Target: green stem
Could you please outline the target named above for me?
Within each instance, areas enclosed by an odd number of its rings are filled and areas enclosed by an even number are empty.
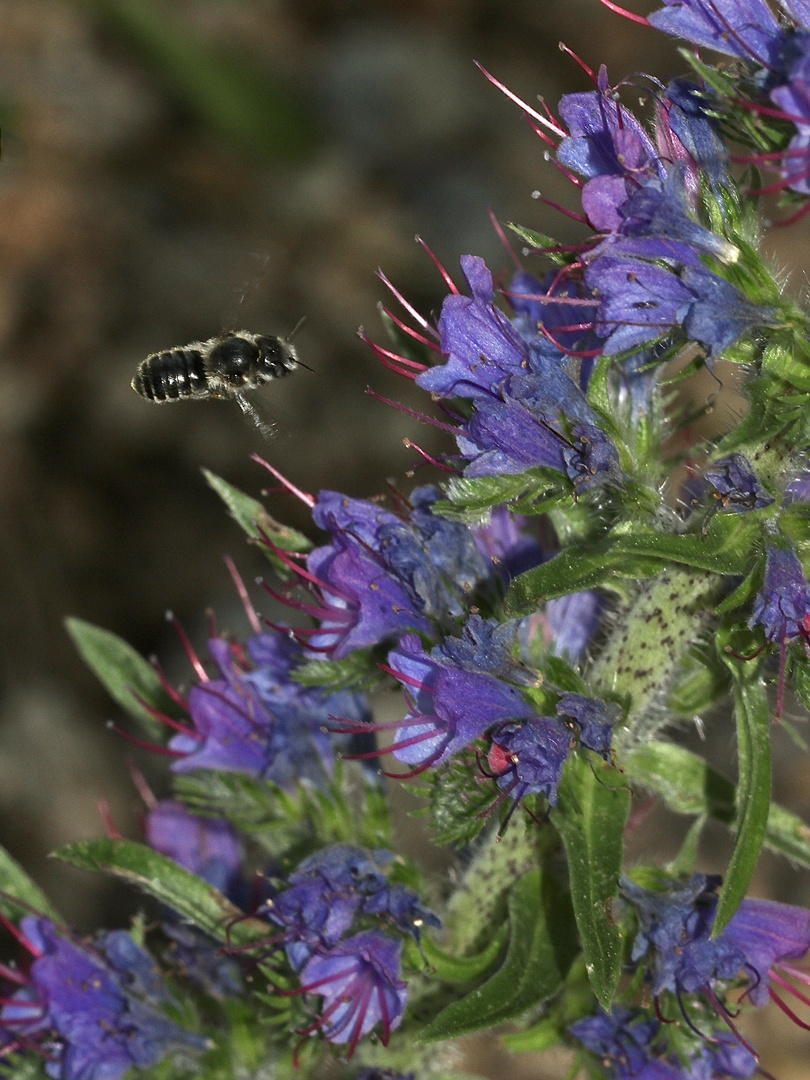
[[[723,579],[717,574],[686,568],[672,568],[643,583],[631,605],[618,620],[606,645],[586,675],[594,689],[625,699],[629,705],[625,725],[614,733],[617,749],[650,739],[668,719],[658,700],[672,679],[681,660],[700,632],[712,605],[719,595]]]

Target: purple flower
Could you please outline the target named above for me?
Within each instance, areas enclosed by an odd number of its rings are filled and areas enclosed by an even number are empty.
[[[810,911],[770,901],[745,899],[725,929],[715,937],[711,937],[717,902],[716,891],[720,878],[696,874],[685,885],[673,886],[665,893],[651,892],[624,880],[621,890],[636,908],[640,928],[633,947],[632,958],[635,963],[651,949],[654,953],[650,974],[652,991],[656,996],[666,989],[676,993],[705,993],[711,997],[716,980],[731,980],[743,972],[750,983],[745,995],[757,1006],[766,1004],[769,996],[786,1008],[771,986],[772,979],[784,990],[803,998],[785,979],[782,971],[808,983],[808,975],[794,968],[791,963],[806,956],[810,947]]]
[[[591,641],[598,630],[604,605],[602,598],[595,590],[586,590],[550,600],[545,606],[545,610],[524,618],[519,624],[519,637],[523,653],[528,657],[534,656],[537,651],[536,638],[540,636],[542,648],[550,650],[553,655],[566,659],[569,663],[576,664],[582,659]]]
[[[528,522],[527,518],[514,514],[506,506],[496,506],[491,510],[490,521],[486,524],[470,526],[476,546],[483,557],[497,568],[501,577],[507,581],[521,573],[541,563],[544,557],[543,547],[539,539],[524,530]]]
[[[500,725],[493,734],[487,761],[498,785],[504,793],[519,803],[524,797],[536,794],[544,795],[551,806],[556,806],[559,784],[564,763],[570,751],[571,739],[564,726],[555,718],[534,716],[522,725],[508,723]]]
[[[621,222],[619,211],[629,195],[641,185],[653,178],[664,179],[665,170],[652,143],[637,119],[614,99],[604,66],[599,70],[597,91],[564,95],[560,102],[559,111],[571,134],[558,145],[557,157],[561,164],[588,179],[582,191],[582,208],[596,231],[613,232]]]
[[[20,927],[35,958],[31,965],[28,984],[0,1009],[0,1027],[29,1046],[33,1039],[46,1041],[54,1072],[61,1080],[118,1080],[132,1067],[149,1068],[177,1049],[201,1052],[207,1048],[207,1040],[182,1028],[156,1010],[153,1003],[168,996],[157,977],[152,960],[123,932],[107,935],[98,948],[87,947],[59,934],[47,918],[30,916],[23,919]]]
[[[729,509],[742,513],[762,508],[772,504],[774,499],[761,484],[746,457],[738,452],[714,462],[704,471],[704,477],[716,488],[718,501],[722,510]]]
[[[352,1056],[360,1039],[381,1023],[383,1044],[387,1045],[392,1031],[399,1027],[407,1000],[407,984],[400,979],[401,959],[401,943],[375,931],[366,931],[346,940],[332,949],[314,954],[301,973],[301,993],[323,996],[322,1016],[304,1034],[320,1030],[329,1041],[342,1045],[348,1043],[348,1057]]]
[[[366,896],[375,894],[389,885],[381,867],[393,857],[387,852],[370,853],[348,844],[337,844],[324,849],[301,863],[290,876],[288,887],[266,902],[263,912],[270,921],[282,928],[282,933],[274,940],[285,947],[288,959],[294,970],[300,971],[316,950],[332,948],[348,932]]]
[[[788,992],[798,993],[786,983],[783,973],[789,974],[808,985],[810,981],[807,973],[794,968],[791,962],[805,957],[810,949],[810,911],[772,901],[753,899],[745,899],[720,937],[726,939],[743,954],[746,974],[750,984],[746,995],[756,1007],[766,1004],[770,995],[782,1005],[771,985],[771,979]]]
[[[722,190],[729,191],[728,150],[717,132],[717,122],[711,114],[711,92],[684,79],[675,79],[668,86],[657,112],[656,123],[656,134],[659,147],[665,156],[682,167],[686,189],[693,207],[699,205],[701,177],[708,179],[714,193],[720,199]]]
[[[239,835],[230,823],[223,819],[208,818],[192,814],[184,804],[171,800],[160,800],[148,813],[145,822],[145,836],[149,846],[205,880],[226,896],[241,878],[243,856]]]
[[[619,707],[576,693],[564,693],[557,704],[557,713],[575,728],[581,745],[592,750],[607,760],[609,760],[613,728],[619,715]]]
[[[279,633],[259,635],[248,642],[248,653],[258,659],[260,665],[250,669],[227,642],[215,638],[208,646],[218,665],[221,677],[203,681],[189,693],[189,709],[194,727],[172,738],[169,746],[178,756],[171,769],[181,774],[199,768],[239,772],[267,779],[286,788],[302,780],[323,787],[334,764],[333,742],[323,726],[334,713],[362,720],[369,717],[363,696],[344,692],[330,694],[295,683],[291,675],[303,658],[302,648]]]
[[[492,277],[481,258],[468,255],[461,258],[461,265],[471,293],[471,297],[453,293],[445,300],[438,323],[441,350],[447,358],[445,364],[431,368],[417,377],[417,385],[441,398],[456,397],[477,399],[498,393],[505,378],[521,371],[527,360],[527,347],[520,334],[494,305],[494,291]]]
[[[648,1019],[643,1013],[616,1006],[609,1014],[602,1012],[579,1021],[569,1027],[569,1033],[600,1059],[615,1080],[718,1080],[723,1077],[745,1080],[753,1075],[758,1066],[757,1058],[739,1042],[727,1033],[720,1031],[712,1035],[712,1044],[701,1048],[698,1054],[685,1064],[676,1055],[666,1056],[666,1048],[659,1045],[661,1026],[657,1019]]]
[[[710,937],[718,898],[716,890],[720,883],[720,878],[696,874],[684,885],[672,885],[666,893],[649,892],[626,879],[622,882],[622,891],[635,907],[639,922],[639,930],[632,949],[631,960],[636,963],[649,952],[653,953],[649,972],[652,992],[656,996],[666,991],[693,994],[711,988],[716,979],[733,979],[744,966],[745,954],[723,934],[714,939]]]
[[[490,675],[469,671],[448,659],[439,647],[428,655],[416,635],[407,635],[388,657],[388,669],[405,687],[411,703],[410,711],[397,731],[395,742],[390,748],[397,760],[415,766],[415,772],[440,764],[495,726],[509,720],[533,718],[535,714],[517,689]]]
[[[664,0],[665,6],[649,16],[649,22],[658,29],[700,45],[737,57],[754,60],[765,67],[773,67],[776,62],[785,34],[765,0]]]
[[[320,590],[321,608],[303,607],[319,619],[319,627],[310,635],[309,650],[342,658],[355,651],[401,635],[409,630],[432,634],[434,619],[441,620],[450,615],[460,615],[466,608],[466,596],[489,572],[468,526],[444,520],[431,510],[441,495],[436,487],[427,486],[414,489],[406,518],[387,512],[372,504],[324,491],[314,510],[315,523],[333,533],[330,543],[313,551],[308,558],[308,579]]]
[[[609,1013],[601,1012],[576,1022],[569,1027],[569,1033],[599,1058],[609,1061],[618,1074],[638,1075],[649,1060],[651,1045],[658,1035],[661,1025],[657,1019],[648,1019],[640,1012],[617,1006]]]
[[[783,643],[799,636],[806,637],[810,631],[810,589],[802,566],[792,548],[787,550],[770,546],[767,556],[764,583],[755,601],[749,626],[762,625],[768,641]]]
[[[649,239],[665,242],[659,245],[661,256],[672,260],[682,257],[688,263],[694,254],[709,254],[724,263],[735,263],[739,257],[739,249],[724,238],[701,225],[692,216],[688,205],[682,170],[674,166],[663,183],[652,182],[634,192],[623,205],[620,211],[621,220],[614,237],[642,240]],[[603,251],[617,250],[615,238],[609,237],[603,244],[587,255],[586,261],[591,262]]]
[[[681,327],[686,337],[703,345],[710,357],[718,356],[748,330],[757,325],[767,325],[774,317],[774,309],[751,303],[734,287],[704,266],[696,256],[688,256],[688,246],[655,238],[648,240],[620,240],[587,266],[585,282],[599,295],[601,302],[597,316],[597,333],[605,338],[604,353],[614,355],[657,341]],[[674,256],[680,268],[671,268],[660,263]]]
[[[436,914],[426,908],[415,891],[403,885],[386,883],[384,887],[369,895],[363,905],[363,911],[368,914],[383,916],[388,919],[397,930],[410,936],[419,944],[421,940],[422,930],[426,925],[441,929],[442,923]]]

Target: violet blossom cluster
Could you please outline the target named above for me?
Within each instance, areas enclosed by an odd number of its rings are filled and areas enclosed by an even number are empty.
[[[254,501],[216,478],[217,491],[275,569],[263,587],[290,615],[263,620],[235,573],[252,631],[247,639],[212,631],[204,663],[181,631],[195,679],[179,689],[122,643],[83,623],[73,629],[79,648],[150,738],[126,737],[169,758],[170,795],[158,799],[133,767],[144,805],[142,843],[124,839],[108,819],[108,837],[71,846],[62,857],[134,882],[157,903],[132,928],[82,940],[35,907],[41,894],[8,863],[0,916],[26,958],[0,965],[7,989],[0,1005],[0,1073],[32,1061],[57,1080],[119,1080],[131,1067],[173,1080],[189,1068],[227,1080],[273,1073],[393,1080],[452,1075],[454,1039],[512,1021],[523,1049],[562,1044],[594,1075],[616,1080],[719,1080],[767,1075],[738,1015],[771,1002],[802,1027],[809,1002],[810,910],[746,896],[763,845],[810,868],[806,824],[772,801],[769,748],[794,692],[810,708],[810,499],[806,456],[810,443],[810,319],[781,287],[757,250],[756,200],[771,188],[808,207],[810,4],[784,0],[778,13],[762,0],[671,0],[639,22],[726,55],[722,72],[694,52],[690,78],[645,79],[641,113],[629,109],[604,67],[590,73],[592,88],[563,96],[556,111],[530,106],[489,76],[520,107],[577,196],[578,237],[564,244],[517,225],[520,253],[500,232],[515,268],[510,278],[471,253],[460,257],[464,289],[439,265],[448,292],[435,319],[424,316],[385,278],[404,315],[384,311],[392,347],[369,341],[380,361],[417,384],[439,415],[417,414],[453,441],[441,453],[414,448],[444,479],[368,500],[328,489],[311,496],[269,464],[271,474],[310,509],[315,540],[280,526]],[[721,387],[729,363],[740,369],[750,409],[734,428],[696,446],[678,386],[702,368]],[[667,870],[624,853],[632,795],[697,819]],[[418,798],[451,872],[440,883],[395,849],[387,796],[403,780]],[[739,759],[736,785],[672,735],[677,724],[726,704],[736,715]],[[735,847],[724,876],[696,872],[700,832],[709,816],[732,828]],[[384,719],[374,712],[380,690],[399,703]],[[777,172],[775,185],[752,185],[760,166]]]

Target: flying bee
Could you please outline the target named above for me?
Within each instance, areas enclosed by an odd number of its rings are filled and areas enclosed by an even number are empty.
[[[285,376],[301,364],[290,340],[301,322],[288,337],[282,338],[272,335],[258,335],[244,330],[224,333],[207,340],[150,354],[139,365],[131,384],[132,388],[146,399],[156,402],[181,400],[234,399],[265,435],[272,434],[272,426],[263,421],[243,393],[257,389],[267,382]]]

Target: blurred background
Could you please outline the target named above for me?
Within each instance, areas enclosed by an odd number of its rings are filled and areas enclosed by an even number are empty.
[[[437,312],[446,289],[414,235],[418,232],[454,274],[461,254],[482,254],[494,270],[509,265],[488,213],[573,240],[572,223],[532,199],[533,190],[573,207],[575,200],[519,112],[478,72],[475,59],[530,103],[592,85],[577,64],[557,48],[561,39],[592,66],[605,62],[614,80],[640,69],[669,77],[685,67],[670,42],[617,17],[590,0],[0,0],[0,444],[0,840],[21,859],[80,929],[121,919],[121,893],[45,858],[58,845],[101,833],[96,801],[106,799],[122,832],[137,836],[137,807],[119,739],[103,727],[116,710],[80,662],[62,626],[71,614],[114,630],[147,655],[158,652],[180,682],[190,673],[162,613],[171,608],[202,648],[206,608],[215,607],[221,626],[247,631],[221,556],[230,552],[248,582],[263,568],[200,475],[202,465],[257,496],[269,478],[249,457],[258,451],[306,491],[330,487],[369,496],[416,462],[403,437],[433,446],[431,432],[366,395],[365,388],[422,406],[355,336],[359,325],[381,340],[377,303],[387,295],[375,272],[378,265],[423,312]],[[284,335],[304,316],[295,346],[309,367],[258,396],[279,430],[268,444],[230,401],[154,406],[131,392],[130,379],[146,354],[214,335],[225,326]],[[766,859],[758,891],[810,904],[807,875]],[[769,240],[779,267],[799,271],[808,231],[799,226]],[[475,1065],[494,1076],[556,1076],[555,1065],[493,1062]],[[788,1025],[767,1067],[789,1080],[796,1030]],[[808,768],[782,780],[786,800],[807,811]],[[296,501],[275,493],[267,506],[280,520],[306,526]],[[675,846],[671,823],[663,819],[657,834],[667,855]],[[727,724],[717,737],[720,759],[734,753]]]

